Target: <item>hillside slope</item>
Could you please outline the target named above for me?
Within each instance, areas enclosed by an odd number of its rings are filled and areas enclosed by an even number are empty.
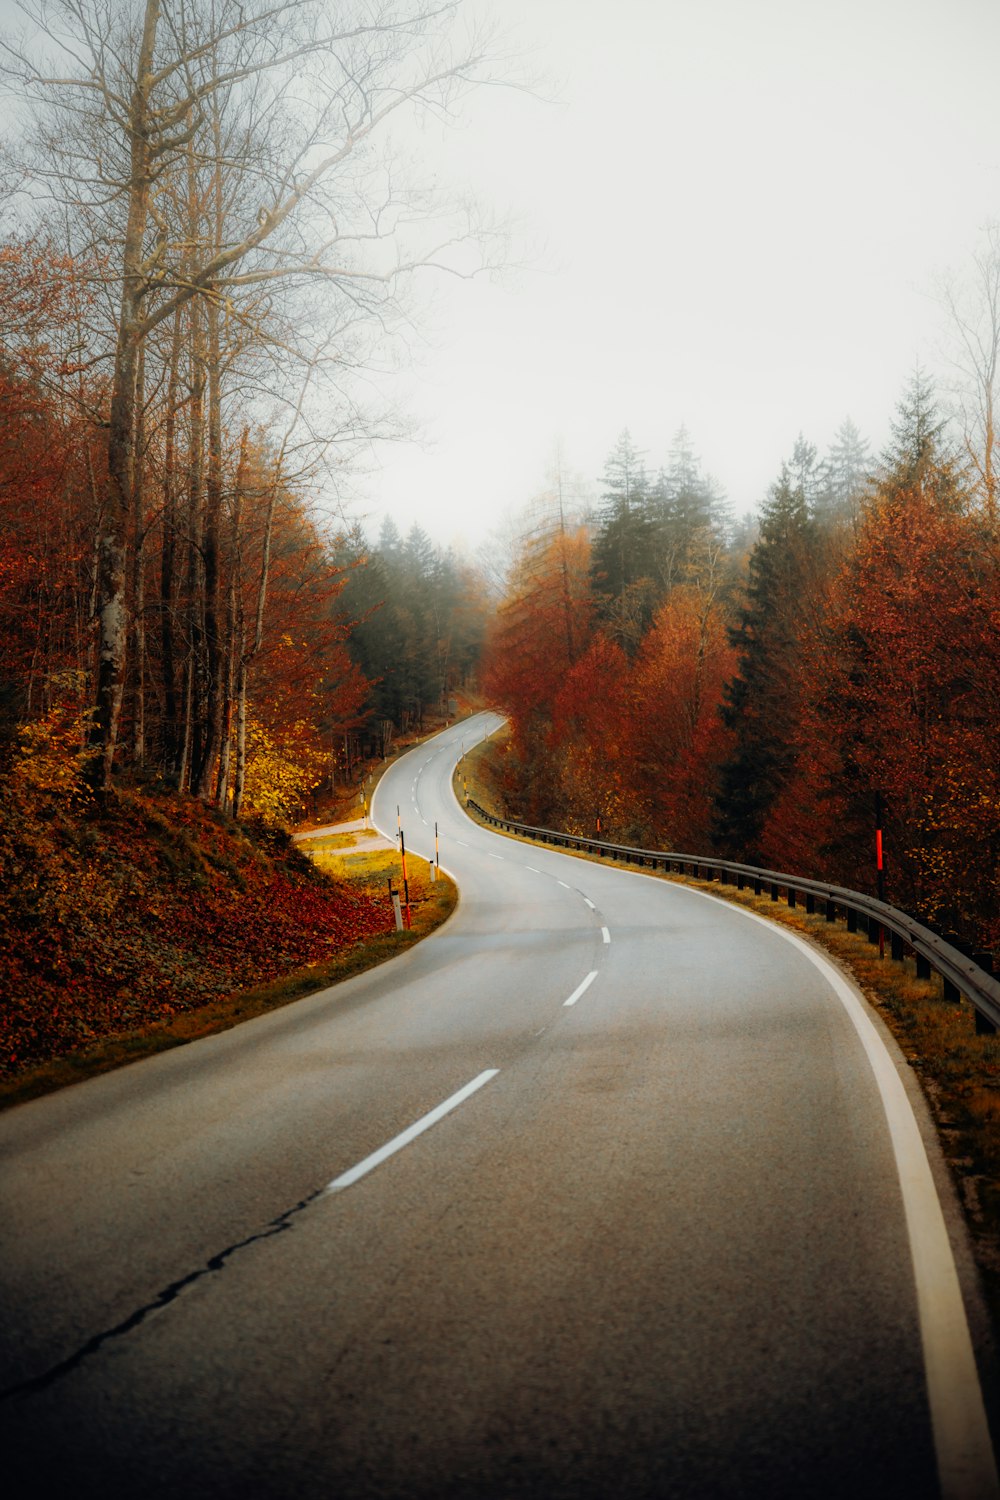
[[[100,1040],[163,1023],[222,997],[326,961],[354,943],[390,928],[393,914],[384,888],[336,882],[319,871],[280,831],[236,827],[190,798],[120,789],[100,808],[75,783],[67,787],[40,785],[14,775],[0,810],[0,1077],[15,1077],[34,1065],[79,1051]]]

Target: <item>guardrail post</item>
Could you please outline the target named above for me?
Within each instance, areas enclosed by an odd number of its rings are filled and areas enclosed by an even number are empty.
[[[904,942],[900,935],[893,930],[891,933],[891,957],[894,961],[901,962],[904,956]]]
[[[923,980],[930,980],[932,973],[932,966],[929,960],[921,954],[916,954],[916,978]]]
[[[846,908],[847,928],[848,932],[852,933],[856,933],[858,929],[858,915],[856,911],[853,907]]]
[[[755,876],[754,881],[754,894],[757,896],[761,896],[763,889],[763,880]]]
[[[975,1013],[975,1030],[977,1035],[992,1035],[996,1033],[997,1027],[976,1008]],[[974,961],[991,977],[995,974],[994,960],[992,952],[975,952],[972,956]]]
[[[745,875],[740,871],[737,876],[737,890],[744,890],[746,883]]]
[[[827,922],[834,923],[837,919],[837,907],[835,902],[828,898],[825,902],[825,918]]]
[[[961,993],[958,987],[949,979],[942,975],[942,997],[944,1001],[951,1003],[958,1003],[961,998]]]
[[[773,903],[779,901],[780,893],[778,883],[771,882],[770,891],[770,897]]]
[[[789,908],[795,908],[797,904],[797,893],[790,885],[787,889],[786,894],[787,904]]]
[[[811,915],[815,913],[816,900],[813,893],[806,893],[806,912]]]
[[[869,916],[867,921],[868,937],[869,942],[874,945],[878,945],[880,941],[881,922],[874,916]]]

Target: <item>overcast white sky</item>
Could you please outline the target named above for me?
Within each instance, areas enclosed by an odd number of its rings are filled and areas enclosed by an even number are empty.
[[[479,543],[506,508],[517,508],[543,487],[557,440],[567,466],[592,482],[624,426],[657,468],[681,422],[738,513],[756,507],[801,430],[823,450],[848,414],[880,449],[898,396],[917,362],[939,372],[941,316],[931,295],[936,270],[968,260],[983,222],[1000,216],[1000,0],[483,0],[471,0],[470,10],[496,15],[549,83],[556,103],[490,89],[471,102],[466,123],[444,149],[442,170],[525,222],[535,265],[501,283],[451,283],[441,288],[432,348],[400,388],[423,429],[423,445],[392,450],[366,487],[370,523],[389,511],[404,531],[416,520],[439,540]]]

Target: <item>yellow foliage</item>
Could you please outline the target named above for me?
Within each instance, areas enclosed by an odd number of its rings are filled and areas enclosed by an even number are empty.
[[[87,714],[60,707],[52,708],[43,718],[26,725],[19,732],[20,748],[11,772],[15,786],[31,793],[55,794],[65,798],[86,797],[89,793],[83,779]]]
[[[247,753],[244,795],[244,808],[270,823],[292,822],[304,806],[310,792],[320,785],[329,768],[329,751],[320,744],[312,726],[304,721],[293,725],[277,739],[251,712],[247,720]]]

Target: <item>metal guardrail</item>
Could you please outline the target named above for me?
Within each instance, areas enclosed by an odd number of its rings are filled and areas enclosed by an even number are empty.
[[[889,933],[891,957],[900,962],[911,952],[915,958],[918,978],[929,978],[933,970],[941,976],[945,1000],[956,1001],[963,994],[975,1009],[977,1032],[992,1033],[1000,1029],[1000,982],[976,959],[964,953],[902,911],[865,894],[842,887],[715,857],[634,848],[497,818],[470,798],[467,804],[487,825],[542,843],[674,873],[694,875],[745,889],[751,886],[757,895],[768,893],[775,902],[783,896],[791,908],[803,897],[806,911],[813,914],[821,901],[826,919],[832,923],[843,913],[849,931],[865,930],[872,943],[879,943],[881,933]]]

